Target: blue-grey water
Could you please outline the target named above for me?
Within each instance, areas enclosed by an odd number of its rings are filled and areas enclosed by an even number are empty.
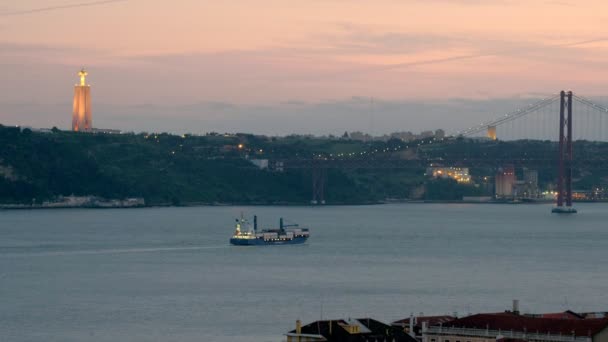
[[[608,310],[608,204],[579,204],[579,215],[551,215],[549,205],[404,204],[400,205],[324,207],[207,207],[104,210],[70,209],[62,210],[0,211],[0,341],[282,341],[282,334],[293,327],[296,318],[308,322],[322,317],[329,318],[371,316],[387,321],[408,317],[412,313],[438,314],[501,311],[509,308],[512,299],[519,299],[523,311]],[[233,220],[242,213],[259,216],[262,225],[275,224],[279,215],[311,227],[312,236],[307,244],[299,246],[235,247],[226,243],[233,230]]]

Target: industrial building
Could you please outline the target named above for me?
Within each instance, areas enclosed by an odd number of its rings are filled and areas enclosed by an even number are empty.
[[[513,165],[507,165],[498,170],[497,174],[495,176],[495,196],[498,198],[512,197],[514,193],[513,194],[513,190],[516,180],[515,170]]]

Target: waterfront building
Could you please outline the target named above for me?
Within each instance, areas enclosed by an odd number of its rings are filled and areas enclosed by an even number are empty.
[[[509,165],[505,166],[498,171],[495,177],[495,194],[497,198],[513,197],[513,190],[515,183],[516,179],[514,167],[515,166]]]
[[[460,183],[471,183],[471,178],[468,168],[454,167],[429,167],[426,171],[426,175],[433,178],[439,178],[446,179],[450,178],[455,180]]]
[[[591,190],[578,190],[574,189],[573,191],[572,189],[572,196],[573,200],[578,201],[582,201],[589,200],[593,199],[593,191]]]
[[[525,182],[531,185],[531,186],[538,187],[538,171],[536,170],[524,169],[523,172],[524,182]]]
[[[92,131],[91,95],[90,86],[86,84],[86,77],[88,74],[84,68],[77,74],[80,76],[80,84],[75,85],[74,90],[72,122],[72,131],[81,131],[88,132]]]
[[[403,342],[417,342],[414,338],[403,332],[401,328],[396,328],[373,319],[369,318],[364,318],[360,319],[354,319],[324,320],[313,322],[303,327],[298,319],[296,323],[296,329],[285,334],[287,342],[357,342],[380,341]]]
[[[540,198],[540,193],[538,179],[538,170],[532,170],[525,168],[523,170],[523,179],[522,186],[517,193],[522,197],[527,198]]]

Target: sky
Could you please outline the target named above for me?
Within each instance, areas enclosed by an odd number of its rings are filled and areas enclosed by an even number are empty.
[[[111,1],[61,0],[0,0],[0,124],[70,128],[73,87],[78,80],[77,73],[83,65],[89,71],[88,83],[92,85],[93,125],[98,128],[179,133],[248,132],[272,135],[299,134],[340,134],[345,131],[363,131],[377,135],[395,131],[417,131],[442,128],[450,133],[486,121],[563,89],[601,100],[608,92],[608,3],[604,0],[318,0],[119,0]]]

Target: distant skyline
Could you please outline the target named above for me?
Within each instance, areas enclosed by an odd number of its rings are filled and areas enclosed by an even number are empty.
[[[72,88],[83,65],[89,72],[96,127],[141,131],[166,131],[178,133],[247,132],[275,135],[295,133],[340,134],[346,131],[363,131],[379,135],[394,131],[436,129],[454,131],[505,113],[564,88],[593,98],[608,95],[608,7],[604,1],[434,0],[343,0],[193,1],[131,0],[117,1],[20,0],[0,5],[0,123],[68,129],[70,124]]]

